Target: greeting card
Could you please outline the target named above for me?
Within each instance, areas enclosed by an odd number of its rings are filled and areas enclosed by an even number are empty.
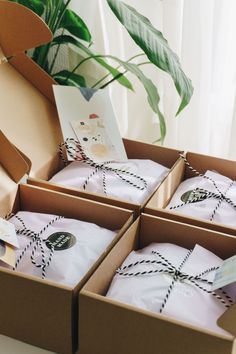
[[[127,157],[114,112],[107,90],[96,90],[92,89],[63,86],[53,85],[54,93],[55,97],[64,140],[68,138],[73,138],[78,140],[86,156],[98,163],[108,161],[127,160]],[[73,158],[67,157],[71,160]]]

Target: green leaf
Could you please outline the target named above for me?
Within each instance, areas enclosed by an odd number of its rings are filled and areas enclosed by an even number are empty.
[[[160,98],[157,88],[149,78],[142,72],[137,64],[129,63],[119,60],[120,64],[128,71],[134,74],[140,81],[143,85],[147,93],[148,101],[150,106],[154,112],[158,115],[160,126],[161,139],[160,139],[163,143],[166,133],[166,126],[164,117],[159,108]]]
[[[45,5],[43,1],[41,0],[18,0],[13,2],[16,2],[27,7],[36,13],[37,15],[42,16],[43,12],[44,14]]]
[[[136,76],[140,81],[144,87],[146,91],[148,99],[149,104],[153,111],[158,115],[160,126],[160,130],[161,136],[160,141],[163,143],[166,133],[166,126],[164,117],[159,108],[160,98],[157,88],[153,83],[141,70],[137,64],[126,62],[119,59],[113,56],[109,56],[109,57],[117,62],[124,67],[124,69],[130,72]]]
[[[159,68],[170,74],[174,82],[176,88],[181,98],[181,102],[176,115],[178,115],[189,102],[193,92],[193,88],[190,80],[183,71],[179,60],[177,56],[170,48],[167,41],[163,36],[161,32],[154,28],[150,21],[145,17],[139,13],[132,7],[119,0],[107,0],[108,3],[111,9],[119,20],[125,27],[132,38],[135,42],[145,53],[151,62]]]
[[[53,39],[52,46],[55,45],[60,44],[58,45],[67,44],[71,44],[82,50],[83,52],[89,56],[90,56],[103,67],[110,72],[113,77],[117,77],[120,73],[117,69],[108,64],[102,57],[103,56],[98,56],[91,51],[90,49],[85,46],[80,42],[73,37],[71,36],[65,35],[61,35]],[[122,75],[117,80],[120,84],[133,91],[133,87],[131,83],[126,77]]]
[[[62,19],[58,28],[62,28],[65,29],[78,38],[90,43],[92,38],[90,32],[88,28],[84,22],[74,11],[67,9]]]
[[[59,84],[63,85],[81,87],[86,87],[86,82],[84,77],[75,73],[71,73],[70,71],[64,70],[53,75],[53,77]]]

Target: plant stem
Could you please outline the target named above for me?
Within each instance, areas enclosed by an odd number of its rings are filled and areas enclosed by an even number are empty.
[[[38,56],[37,60],[37,64],[43,68],[43,70],[47,59],[47,56],[50,48],[50,44],[46,44],[48,45],[43,45],[43,46],[39,48]]]
[[[140,66],[148,64],[152,64],[151,63],[150,61],[145,61],[147,62],[142,62],[136,65]]]
[[[58,28],[56,25],[57,23],[58,18],[61,16],[61,11],[63,3],[63,0],[57,0],[54,10],[54,11],[53,15],[51,19],[50,26],[49,26],[53,34],[55,34],[55,33]]]
[[[56,30],[55,23],[58,17],[58,14],[60,14],[60,9],[63,3],[63,0],[57,0],[56,5],[54,5],[54,10],[52,5],[52,7],[53,11],[51,11],[51,15],[48,22],[48,25],[52,32],[54,34]],[[51,43],[45,45],[40,48],[40,50],[38,58],[38,64],[44,69],[46,69],[46,65],[49,51],[51,47]]]
[[[134,59],[141,56],[146,55],[145,53],[140,53],[138,54],[137,54],[128,59],[127,62],[129,62]]]
[[[125,71],[124,72],[119,74],[114,77],[109,81],[100,87],[99,89],[103,89],[113,82],[120,78],[122,76],[127,73],[127,70]]]
[[[85,58],[79,62],[69,74],[65,82],[67,82],[72,74],[75,73],[75,72],[81,65],[87,61],[98,57],[99,58],[101,58],[101,55],[92,55],[94,56],[90,56]]]
[[[110,76],[110,73],[108,73],[93,85],[92,88],[95,88],[97,86],[108,77]],[[142,56],[146,54],[144,53],[140,53],[138,54],[133,56],[126,61],[129,62],[134,59],[140,56]],[[120,65],[116,67],[117,70],[122,66]]]
[[[55,32],[57,28],[58,29],[63,18],[63,16],[64,16],[67,9],[71,1],[72,0],[68,0],[64,6],[64,7],[61,12],[61,13],[58,18],[57,23],[56,21],[54,30]]]
[[[122,76],[127,73],[127,70],[123,71],[125,72],[119,74],[114,77],[109,81],[99,88],[102,89],[106,87],[110,84],[118,79]],[[150,61],[145,61],[147,62],[143,62],[135,65],[137,65],[140,66],[148,64],[152,64],[151,63]],[[126,61],[128,62],[131,60]]]
[[[60,44],[58,44],[57,47],[53,60],[50,67],[48,71],[50,75],[51,73],[52,75],[52,71],[53,71],[56,60],[59,53],[60,48]],[[63,28],[62,35],[63,35],[65,30]]]
[[[107,74],[96,82],[91,88],[95,88],[97,86],[103,81],[110,76],[110,73]],[[115,68],[117,69],[117,70],[121,67],[119,66]]]
[[[47,24],[49,20],[51,15],[52,9],[52,0],[47,0],[46,10],[45,15],[45,21]]]

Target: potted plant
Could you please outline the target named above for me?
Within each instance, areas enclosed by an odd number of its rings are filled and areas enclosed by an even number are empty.
[[[180,98],[180,104],[176,114],[177,116],[190,101],[193,92],[193,88],[190,80],[184,73],[177,55],[172,51],[162,33],[155,28],[148,19],[138,12],[132,7],[119,0],[106,0],[111,9],[117,18],[127,30],[130,35],[142,52],[125,61],[111,55],[104,55],[93,52],[92,45],[92,36],[85,22],[72,10],[69,7],[71,0],[10,0],[26,6],[35,12],[45,20],[52,32],[54,37],[52,42],[46,45],[36,48],[31,55],[33,59],[60,84],[67,85],[73,85],[79,87],[88,87],[86,77],[82,76],[80,72],[80,68],[82,64],[89,60],[94,61],[101,66],[107,71],[106,75],[92,85],[93,88],[101,89],[109,85],[115,80],[128,89],[133,90],[132,84],[125,74],[129,72],[136,76],[145,88],[149,105],[156,114],[159,120],[160,126],[160,138],[157,140],[163,143],[166,133],[166,129],[165,118],[159,107],[160,99],[157,87],[154,84],[151,79],[146,76],[142,70],[142,65],[149,63],[164,71],[170,75],[173,81]],[[60,54],[61,45],[75,47],[83,53],[83,57],[72,70],[65,68],[55,72],[55,64],[57,59]],[[138,56],[145,58],[141,63],[137,64],[132,61]],[[115,67],[107,62],[107,57],[119,66]]]

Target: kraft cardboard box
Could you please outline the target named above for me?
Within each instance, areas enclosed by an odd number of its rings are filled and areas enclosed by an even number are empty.
[[[78,306],[78,293],[83,285],[101,261],[111,249],[131,223],[133,219],[131,211],[60,193],[29,185],[16,183],[29,171],[29,166],[22,156],[0,131],[0,216],[4,217],[12,212],[25,211],[53,214],[90,222],[114,231],[118,230],[114,239],[94,265],[88,271],[84,278],[73,288],[46,279],[42,279],[0,266],[0,281],[1,285],[0,298],[1,307],[0,326],[0,333],[48,350],[62,354],[69,354],[74,353],[78,345],[78,338],[77,334],[78,322],[77,310]]]
[[[175,166],[160,187],[151,198],[145,207],[145,213],[178,221],[221,232],[230,234],[236,236],[236,228],[232,226],[227,225],[188,216],[181,213],[181,208],[177,209],[174,211],[165,209],[175,192],[181,182],[188,178],[194,177],[198,176],[185,165],[183,158]],[[190,165],[200,173],[204,174],[208,170],[215,171],[233,180],[236,180],[236,162],[206,155],[188,152],[186,158]]]
[[[142,205],[140,204],[130,202],[126,200],[113,197],[106,196],[99,193],[89,192],[85,190],[73,188],[74,187],[67,187],[35,177],[35,178],[30,177],[27,182],[30,184],[40,186],[49,189],[58,191],[72,195],[82,197],[104,203],[128,209],[134,211],[136,217],[139,216],[144,207],[153,194],[154,192],[147,198]],[[123,139],[128,158],[133,159],[149,159],[163,165],[171,170],[177,164],[179,160],[179,152],[176,150],[148,144],[136,141],[129,140],[127,139]],[[63,168],[58,160],[57,172]]]
[[[128,230],[101,264],[79,294],[80,302],[79,335],[80,339],[79,354],[118,354],[122,353],[129,354],[173,354],[235,354],[236,318],[236,304],[227,310],[218,322],[221,327],[230,332],[228,336],[187,324],[176,319],[164,316],[113,300],[105,296],[117,269],[123,262],[131,251],[142,248],[153,242],[162,243],[172,243],[189,249],[194,247],[196,243],[224,259],[233,256],[236,251],[236,237],[177,222],[144,214],[142,214]]]
[[[133,210],[138,215],[146,202],[142,205],[131,203],[127,201],[85,191],[56,185],[48,182],[53,175],[64,167],[59,157],[59,145],[63,140],[53,94],[52,85],[56,83],[23,52],[28,49],[51,40],[51,34],[43,22],[35,15],[26,11],[24,7],[17,4],[0,1],[0,58],[10,57],[8,62],[3,61],[0,70],[0,127],[9,138],[32,162],[29,183],[71,194]],[[129,158],[151,159],[169,168],[173,167],[179,157],[177,150],[170,149],[125,139],[125,147]]]

